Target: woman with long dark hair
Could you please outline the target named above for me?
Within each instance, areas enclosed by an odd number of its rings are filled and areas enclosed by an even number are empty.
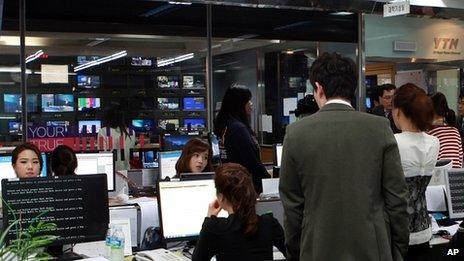
[[[221,159],[225,162],[229,162],[238,163],[244,166],[252,175],[254,188],[258,194],[262,192],[262,186],[261,179],[270,176],[262,163],[260,157],[260,148],[257,140],[250,126],[250,119],[252,108],[251,93],[248,88],[240,86],[231,86],[226,92],[223,98],[220,110],[214,122],[214,132],[219,138],[222,146],[221,155]]]
[[[455,112],[449,108],[445,95],[439,92],[430,97],[434,108],[434,118],[432,124],[432,129],[427,133],[438,138],[440,142],[440,149],[438,159],[452,159],[453,163],[453,168],[462,168],[463,160],[463,151],[461,138],[457,126]]]
[[[99,130],[98,137],[99,143],[102,139],[104,144],[98,146],[106,150],[117,150],[117,158],[115,162],[115,170],[125,170],[129,169],[130,153],[130,149],[134,148],[136,139],[134,133],[128,129],[125,117],[124,112],[119,106],[115,106],[106,110],[103,120],[103,125],[104,127]],[[112,147],[109,149],[110,143],[110,136],[112,141]],[[124,150],[124,154],[120,153],[122,152],[122,147]]]
[[[208,216],[205,218],[199,238],[192,257],[192,261],[209,260],[216,255],[217,259],[222,261],[233,260],[248,261],[269,260],[273,260],[273,246],[275,246],[285,255],[284,236],[283,229],[276,219],[270,214],[258,216],[255,209],[257,195],[253,187],[251,176],[249,172],[241,165],[232,163],[227,163],[217,168],[214,180],[217,193],[217,199],[210,204],[208,210]],[[229,213],[228,218],[221,218],[217,217],[218,213],[223,209]]]

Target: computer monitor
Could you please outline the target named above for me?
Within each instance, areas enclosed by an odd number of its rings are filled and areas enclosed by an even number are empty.
[[[78,111],[82,111],[96,109],[100,109],[100,98],[97,98],[90,97],[86,98],[78,98]]]
[[[170,97],[168,98],[157,98],[157,108],[160,110],[179,110],[179,98],[174,98]]]
[[[158,152],[158,160],[159,174],[160,180],[166,180],[167,177],[171,178],[175,176],[176,175],[176,171],[175,166],[177,162],[181,155],[181,151],[166,151],[164,152]]]
[[[155,121],[152,119],[133,119],[132,122],[132,126],[133,130],[137,133],[145,133],[154,131],[156,128]]]
[[[79,75],[77,75],[77,76],[77,84],[78,88],[89,89],[99,88],[100,86],[100,76]]]
[[[158,149],[150,148],[138,148],[136,149],[132,149],[130,150],[131,166],[134,164],[138,168],[142,168],[147,169],[156,168],[158,167],[157,150]]]
[[[160,119],[158,122],[158,126],[160,129],[161,130],[167,130],[169,129],[168,126],[169,125],[173,126],[175,130],[176,129],[179,128],[179,119]]]
[[[180,175],[180,179],[181,181],[198,180],[213,179],[215,174],[215,172],[201,172],[199,173],[181,173]]]
[[[4,112],[7,113],[21,113],[22,111],[22,102],[21,95],[19,94],[4,94]],[[37,99],[37,94],[28,94],[27,97],[27,108],[28,112],[37,112],[38,103]]]
[[[281,144],[275,144],[274,149],[274,159],[275,165],[279,167],[281,166],[282,154],[283,145]]]
[[[200,137],[197,135],[174,135],[166,134],[161,137],[160,144],[162,150],[165,151],[179,150],[183,148],[183,146],[191,139]]]
[[[185,118],[184,121],[184,128],[188,128],[190,125],[190,128],[195,129],[205,129],[206,125],[206,120],[203,118]]]
[[[22,126],[21,122],[15,121],[10,121],[8,122],[9,130],[9,134],[16,135],[18,135],[22,133]]]
[[[73,112],[74,110],[74,98],[72,94],[43,94],[41,95],[42,101],[41,105],[43,113],[44,112]]]
[[[106,174],[85,176],[65,176],[2,180],[2,198],[10,207],[3,206],[3,227],[5,228],[11,224],[21,215],[20,225],[25,231],[33,219],[37,222],[48,222],[56,224],[56,228],[44,232],[44,234],[58,236],[57,240],[52,242],[53,246],[83,242],[105,240],[109,220],[108,197],[106,186]],[[16,238],[16,229],[11,229],[7,236],[7,241]]]
[[[94,125],[95,127],[95,133],[98,133],[101,128],[101,121],[99,120],[81,120],[83,121],[78,121],[79,133],[83,133],[84,131],[84,126],[86,127],[86,131],[88,134],[92,133],[92,129]]]
[[[179,241],[194,239],[199,235],[204,220],[206,216],[207,205],[212,202],[216,197],[216,191],[213,179],[206,180],[158,182],[158,203],[160,224],[163,238],[166,242]],[[226,212],[223,210],[217,215],[222,217],[227,216]]]
[[[13,154],[10,153],[6,154],[0,154],[0,179],[12,178],[16,178],[16,175],[12,165],[12,155]],[[41,155],[43,162],[42,170],[40,174],[41,178],[47,176],[47,157],[45,153],[41,153]]]
[[[205,110],[205,98],[203,97],[184,97],[183,100],[183,109],[187,111],[192,111]]]
[[[78,175],[90,175],[102,173],[106,173],[107,179],[107,191],[115,191],[115,175],[114,156],[114,152],[102,152],[100,153],[77,153],[76,155],[78,163],[78,166],[75,172]]]
[[[156,77],[157,81],[158,88],[179,88],[179,77],[174,75],[175,76],[166,76],[161,75]]]
[[[446,190],[448,207],[449,217],[451,219],[464,219],[464,169],[460,169],[452,169],[446,172],[445,174]]]
[[[205,79],[204,75],[184,75],[183,78],[183,88],[186,89],[204,89],[205,87]]]

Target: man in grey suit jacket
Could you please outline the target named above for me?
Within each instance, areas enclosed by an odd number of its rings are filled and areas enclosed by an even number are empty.
[[[351,59],[335,54],[325,53],[314,62],[310,70],[310,79],[315,89],[314,96],[320,108],[319,112],[288,126],[284,142],[279,190],[284,209],[284,222],[288,260],[316,261],[383,260],[402,260],[406,253],[409,239],[407,201],[408,194],[397,145],[387,119],[354,110],[348,101],[353,100],[357,82],[355,65]]]

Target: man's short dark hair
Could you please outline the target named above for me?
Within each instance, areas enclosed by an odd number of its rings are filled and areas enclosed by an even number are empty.
[[[323,53],[320,57],[315,60],[312,65],[309,72],[311,84],[316,87],[315,83],[318,82],[323,88],[326,98],[338,97],[350,100],[354,100],[357,86],[357,73],[356,66],[352,59],[344,57],[337,53]]]
[[[392,84],[382,84],[384,85],[380,85],[379,87],[381,91],[380,93],[380,97],[383,97],[384,91],[388,91],[395,90],[396,88],[396,86]]]

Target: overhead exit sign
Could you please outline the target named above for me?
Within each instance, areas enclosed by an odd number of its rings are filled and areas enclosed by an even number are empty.
[[[388,17],[402,15],[411,13],[410,12],[410,2],[408,1],[399,1],[395,2],[387,4],[384,5],[383,16],[384,17]]]

